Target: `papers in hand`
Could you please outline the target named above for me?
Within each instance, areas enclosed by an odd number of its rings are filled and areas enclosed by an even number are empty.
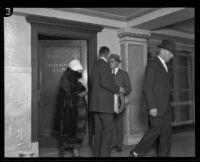
[[[114,94],[114,112],[118,114],[119,112],[119,106],[118,95]]]
[[[123,112],[125,105],[125,100],[123,94],[117,94],[119,95],[114,94],[114,112],[118,114]]]

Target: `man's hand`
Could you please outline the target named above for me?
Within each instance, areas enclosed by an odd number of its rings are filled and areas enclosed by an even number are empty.
[[[81,97],[83,97],[87,95],[87,91],[84,91],[84,92],[77,94]]]
[[[154,108],[150,110],[150,115],[153,117],[157,116],[157,108]]]
[[[121,87],[120,86],[119,92],[123,94],[125,94],[125,88]]]
[[[119,111],[119,113],[122,113],[124,109],[125,108],[120,108]]]

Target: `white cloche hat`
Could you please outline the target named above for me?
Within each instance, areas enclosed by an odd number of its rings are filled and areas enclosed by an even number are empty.
[[[68,65],[70,66],[68,67],[74,71],[76,71],[83,70],[83,66],[81,64],[79,60],[71,60]]]

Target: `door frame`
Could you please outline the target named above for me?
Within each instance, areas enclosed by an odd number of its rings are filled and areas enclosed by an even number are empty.
[[[31,76],[32,80],[31,95],[32,95],[31,100],[32,98],[31,105],[31,141],[34,142],[38,142],[38,126],[37,128],[38,122],[37,111],[39,98],[38,85],[39,85],[38,70],[37,71],[38,65],[38,59],[39,55],[38,50],[38,36],[40,35],[55,36],[67,38],[83,40],[87,40],[88,48],[88,74],[90,77],[91,69],[92,67],[97,58],[97,33],[102,31],[103,27],[104,26],[80,22],[55,18],[51,18],[40,16],[35,16],[30,15],[26,16],[26,21],[31,24],[31,65],[32,69]],[[89,139],[90,144],[92,143],[92,139]],[[91,132],[91,130],[88,131]]]

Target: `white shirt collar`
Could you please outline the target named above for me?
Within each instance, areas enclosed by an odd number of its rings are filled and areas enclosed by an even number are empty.
[[[158,57],[166,70],[168,73],[168,69],[164,60],[159,56]]]
[[[108,62],[106,58],[102,57],[98,57],[100,58],[107,62]]]
[[[119,69],[119,67],[117,67],[111,70],[115,70],[115,73],[116,75]]]
[[[158,57],[162,63],[163,64],[165,64],[165,62],[159,55]]]

